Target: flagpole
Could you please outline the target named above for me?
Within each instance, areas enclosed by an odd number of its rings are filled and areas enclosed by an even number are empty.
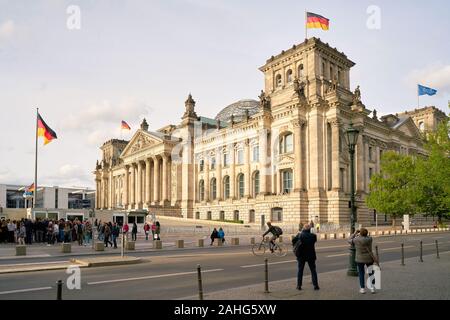
[[[418,109],[420,109],[420,97],[419,90],[419,86],[418,84],[417,91],[417,95],[418,105]]]
[[[38,122],[39,108],[36,108],[36,123],[35,142],[35,171],[34,184],[33,201],[33,208],[36,208],[36,202],[38,186],[37,183],[37,178],[38,158]]]
[[[307,12],[305,8],[305,39],[309,38],[308,37],[308,33],[307,22]]]

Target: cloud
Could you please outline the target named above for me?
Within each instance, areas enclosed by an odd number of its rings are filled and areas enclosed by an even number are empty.
[[[97,130],[91,133],[91,136],[99,135],[97,131],[111,126],[119,127],[122,119],[128,122],[133,122],[139,120],[144,116],[148,115],[150,108],[146,103],[137,101],[133,99],[128,99],[116,105],[107,100],[100,103],[96,103],[87,107],[76,114],[69,115],[67,119],[64,120],[64,125],[66,129],[73,130],[85,130],[90,131],[95,128]]]
[[[14,33],[16,28],[15,25],[14,21],[10,20],[8,20],[0,24],[0,39],[6,39],[12,37],[12,36]]]
[[[58,168],[55,173],[52,173],[41,177],[40,180],[43,185],[53,186],[70,187],[75,186],[79,187],[82,186],[84,187],[93,185],[93,176],[87,172],[82,168],[78,165],[69,164],[65,164]]]
[[[407,77],[407,81],[410,85],[414,85],[421,84],[434,88],[442,92],[450,93],[450,65],[436,64],[422,69],[417,69],[412,71]]]

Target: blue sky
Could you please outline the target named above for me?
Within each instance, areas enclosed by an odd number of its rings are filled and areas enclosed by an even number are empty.
[[[399,112],[417,107],[416,84],[420,82],[438,89],[438,96],[422,98],[421,105],[434,105],[448,113],[447,103],[450,98],[450,40],[448,35],[450,3],[443,0],[415,1],[350,1],[174,0],[155,1],[143,0],[86,0],[82,1],[46,0],[0,0],[0,117],[2,121],[0,145],[0,183],[31,183],[33,179],[35,106],[39,107],[43,117],[58,134],[60,139],[40,150],[40,182],[53,185],[94,185],[91,173],[100,154],[98,148],[105,139],[120,136],[120,120],[126,120],[135,129],[145,115],[152,130],[170,123],[177,124],[184,111],[184,101],[190,91],[197,102],[197,114],[213,117],[224,107],[240,99],[256,98],[263,86],[262,73],[257,69],[271,56],[304,40],[304,9],[323,15],[331,20],[330,31],[311,30],[308,36],[315,36],[344,52],[356,65],[351,72],[351,86],[361,85],[363,101],[368,108],[377,110],[379,115]],[[66,12],[68,5],[78,5],[81,11],[81,30],[70,30],[65,26],[69,16]],[[369,30],[366,25],[369,16],[367,10],[372,4],[380,8],[381,30]]]

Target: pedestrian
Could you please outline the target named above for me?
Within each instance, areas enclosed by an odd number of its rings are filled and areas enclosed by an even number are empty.
[[[301,233],[303,229],[304,225],[301,221],[299,224],[299,232]]]
[[[59,223],[59,242],[64,242],[64,233],[65,223],[64,219],[61,219]]]
[[[19,245],[24,245],[25,243],[26,230],[24,222],[21,222],[20,225],[18,235],[18,239]]]
[[[68,221],[65,222],[64,231],[64,243],[70,243],[70,235],[71,233],[70,222]]]
[[[357,264],[360,288],[360,293],[363,294],[365,293],[365,268],[369,267],[378,262],[372,251],[372,245],[373,241],[372,237],[368,236],[368,229],[362,228],[358,230],[350,236],[349,243],[354,245],[356,252],[355,260]],[[373,279],[371,288],[369,288],[372,293],[375,293],[375,289],[374,284],[375,279]],[[369,277],[373,276],[374,270],[369,274]]]
[[[6,221],[5,219],[1,219],[0,224],[0,243],[3,243],[7,241],[7,233],[8,231]]]
[[[30,219],[25,219],[26,237],[26,244],[32,244],[32,240],[33,224]]]
[[[224,230],[220,227],[218,232],[218,236],[220,240],[223,244],[225,241],[225,235]]]
[[[137,234],[138,230],[136,222],[134,220],[132,230],[132,241],[136,241],[137,239]]]
[[[8,234],[8,241],[9,243],[13,243],[15,242],[14,237],[15,239],[16,225],[15,221],[8,220],[7,226]]]
[[[125,223],[123,227],[123,235],[126,240],[128,240],[128,237],[129,227],[127,223]]]
[[[219,238],[217,229],[215,228],[214,228],[210,236],[211,240],[211,244],[210,245],[212,246],[214,242],[215,239],[218,238]]]
[[[320,227],[321,227],[319,222],[317,222],[316,227],[316,232],[319,233],[320,231]]]
[[[47,226],[47,231],[46,236],[47,242],[47,246],[50,246],[54,244],[53,241],[53,233],[54,235],[53,223],[51,222],[49,222]]]
[[[155,222],[153,222],[151,227],[152,235],[152,239],[155,240],[156,240],[155,234],[156,230],[156,226]]]
[[[86,221],[85,224],[83,233],[84,237],[84,246],[85,246],[89,245],[92,237],[92,226],[89,221]]]
[[[114,222],[112,229],[112,238],[115,250],[116,248],[117,250],[117,238],[119,237],[120,233],[120,229],[116,222],[115,224]]]
[[[53,224],[53,235],[52,239],[53,243],[58,242],[59,242],[59,225],[57,221],[54,221]]]
[[[104,223],[104,230],[103,235],[104,233],[104,239],[105,247],[108,247],[108,242],[112,248],[113,244],[110,240],[111,230],[108,224],[106,223]]]
[[[82,246],[83,244],[83,233],[84,225],[80,222],[82,221],[77,221],[76,228],[77,238],[79,246]]]
[[[150,227],[148,222],[146,222],[144,226],[145,238],[146,236],[146,241],[148,241],[148,238]]]
[[[156,221],[155,226],[156,226],[155,230],[156,240],[160,240],[160,236],[161,228],[159,221]]]
[[[311,273],[314,290],[319,290],[318,279],[316,268],[316,259],[315,244],[317,241],[317,236],[311,232],[311,226],[307,224],[303,229],[292,241],[294,248],[294,252],[297,258],[298,265],[297,284],[297,290],[302,290],[302,284],[303,274],[305,263],[308,263]]]

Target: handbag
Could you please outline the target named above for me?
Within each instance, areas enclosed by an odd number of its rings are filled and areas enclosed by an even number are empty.
[[[371,250],[370,251],[368,246],[365,247],[368,252],[373,260],[375,265],[376,265],[380,268],[379,260],[378,257],[375,256]]]

